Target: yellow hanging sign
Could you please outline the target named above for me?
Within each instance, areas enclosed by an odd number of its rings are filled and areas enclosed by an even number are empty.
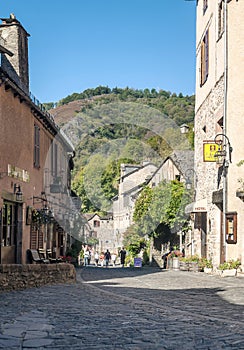
[[[216,144],[214,141],[203,141],[203,161],[206,162],[216,162],[217,159],[214,156],[218,150],[220,150],[221,147],[222,149],[221,145]]]

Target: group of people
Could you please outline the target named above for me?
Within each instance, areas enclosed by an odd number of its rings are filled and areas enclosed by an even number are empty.
[[[96,252],[95,250],[94,257],[95,266],[99,266],[99,261],[101,266],[104,266],[108,267],[111,260],[113,266],[116,266],[117,254],[113,252],[112,255],[110,252],[108,248],[106,251],[107,252],[101,252],[101,254],[99,254],[97,250]],[[84,266],[86,266],[90,265],[91,257],[92,253],[90,249],[87,247],[84,252]],[[120,259],[121,266],[124,267],[126,254],[126,251],[123,246],[119,253]]]

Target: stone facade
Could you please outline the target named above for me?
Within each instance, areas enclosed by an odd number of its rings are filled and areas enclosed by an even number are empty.
[[[143,184],[149,180],[157,169],[155,165],[150,163],[146,163],[141,166],[132,165],[128,164],[121,164],[121,174],[120,178],[118,195],[113,199],[113,210],[114,230],[116,239],[120,248],[123,244],[123,234],[129,226],[133,224],[133,216],[135,201],[141,189]]]
[[[206,209],[199,212],[192,212],[193,228],[194,253],[212,259],[215,268],[222,261],[232,259],[240,259],[244,265],[244,216],[243,212],[244,204],[235,194],[238,187],[238,178],[244,178],[244,172],[243,167],[239,167],[238,163],[244,159],[244,141],[242,137],[238,137],[244,129],[243,111],[244,107],[244,41],[243,36],[244,26],[243,22],[244,8],[244,3],[240,1],[208,1],[208,5],[204,9],[204,2],[199,0],[197,4],[196,63],[196,84],[195,137],[195,170],[198,178],[196,192],[196,203],[205,200],[206,204]],[[203,160],[203,144],[207,141],[213,141],[218,133],[224,143],[226,152],[225,162],[223,167],[218,166],[215,161],[209,162]],[[237,237],[236,241],[228,239],[231,235],[229,230],[234,230]],[[230,158],[230,143],[233,150]]]
[[[113,219],[112,215],[104,217],[97,214],[91,214],[93,215],[85,214],[84,215],[84,216],[87,220],[90,228],[90,232],[91,236],[92,237],[96,238],[98,240],[98,244],[95,245],[95,249],[99,252],[104,252],[108,249],[109,249],[111,253],[113,251],[117,251],[118,244],[116,236],[114,232],[113,225]]]
[[[59,263],[61,264],[36,264],[20,265],[16,264],[12,265],[0,265],[0,291],[5,291],[18,290],[35,287],[39,287],[45,285],[59,284],[66,283],[76,283],[76,274],[74,266],[71,264]]]

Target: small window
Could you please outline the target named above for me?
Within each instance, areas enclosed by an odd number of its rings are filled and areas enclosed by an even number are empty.
[[[100,221],[96,220],[94,220],[94,224],[93,222],[94,227],[100,227]]]
[[[175,175],[175,180],[180,181],[181,180],[181,176],[179,175]]]
[[[203,13],[204,15],[208,7],[208,0],[203,0]]]
[[[34,127],[34,166],[35,168],[39,168],[40,166],[40,130],[39,126],[35,124]]]
[[[236,244],[237,242],[237,213],[235,212],[229,212],[231,213],[226,213],[226,242],[229,244]]]
[[[201,46],[201,75],[200,80],[201,86],[205,83],[208,77],[209,71],[209,32],[207,31],[203,39]]]
[[[222,0],[219,4],[218,11],[218,38],[220,38],[223,33],[224,29],[224,13]]]

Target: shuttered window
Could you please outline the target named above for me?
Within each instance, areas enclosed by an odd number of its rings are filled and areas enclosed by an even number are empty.
[[[34,127],[34,167],[39,168],[40,166],[40,130],[39,126],[35,124]]]
[[[201,86],[205,83],[208,77],[209,71],[209,31],[207,31],[203,39],[201,46],[201,78],[200,80]]]

